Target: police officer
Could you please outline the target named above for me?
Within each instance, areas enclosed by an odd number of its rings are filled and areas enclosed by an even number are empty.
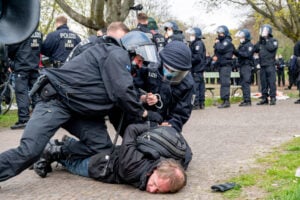
[[[270,25],[266,24],[260,27],[260,36],[259,41],[255,46],[255,52],[259,54],[259,62],[261,68],[260,73],[261,82],[262,100],[256,104],[259,105],[269,105],[268,96],[272,97],[271,98],[270,105],[276,105],[276,70],[275,65],[276,59],[275,61],[276,54],[278,47],[278,41],[274,38],[273,37],[272,32],[272,28]],[[270,89],[270,94],[269,92]]]
[[[239,31],[236,35],[240,40],[240,44],[238,48],[234,53],[238,58],[238,65],[240,68],[240,82],[242,87],[243,95],[243,102],[240,103],[239,106],[251,106],[251,87],[250,89],[251,81],[251,72],[253,64],[254,45],[251,42],[251,35],[248,29],[243,29]]]
[[[152,17],[148,17],[148,27],[153,36],[153,41],[155,44],[157,48],[158,52],[162,50],[164,48],[165,44],[165,40],[164,36],[159,33],[158,28],[156,21]]]
[[[279,55],[277,61],[276,59],[277,74],[278,86],[280,87],[282,81],[282,85],[285,86],[285,75],[284,71],[285,63],[283,57],[282,59],[282,55]]]
[[[173,21],[169,21],[171,22],[167,22],[163,25],[165,32],[165,36],[166,44],[171,42],[175,40],[184,42],[184,37],[182,33],[184,33],[180,30],[179,29],[177,23]]]
[[[296,73],[297,73],[296,77],[297,77],[296,79],[297,87],[299,91],[299,98],[300,96],[300,41],[296,42],[296,43],[294,47],[294,55],[296,58],[295,57],[296,65]],[[294,103],[296,104],[300,104],[300,98]]]
[[[192,99],[194,92],[194,85],[195,83],[191,74],[190,70],[192,66],[191,61],[191,51],[183,42],[177,41],[173,41],[165,46],[162,51],[158,52],[161,62],[152,67],[148,67],[144,76],[143,77],[144,82],[142,87],[145,91],[155,93],[160,95],[163,104],[157,108],[157,112],[163,117],[163,122],[159,125],[166,126],[171,126],[181,133],[183,126],[189,119],[193,108]],[[192,155],[190,147],[188,147],[185,160],[187,162],[183,165],[187,166],[188,162],[192,159]]]
[[[218,108],[226,108],[230,107],[230,100],[229,102],[230,94],[230,82],[231,84],[230,78],[232,69],[233,61],[232,59],[234,50],[235,49],[232,43],[232,39],[228,30],[227,26],[223,25],[222,25],[217,28],[217,32],[218,36],[215,42],[214,46],[214,50],[215,56],[213,59],[217,64],[219,66],[220,82],[221,86],[220,91],[220,95],[223,102]]]
[[[107,42],[114,42],[109,40],[112,36],[112,38],[119,39],[124,36],[124,34],[129,32],[130,31],[126,25],[124,23],[120,22],[112,22],[108,27],[105,35],[99,36],[101,35],[93,35],[88,38],[81,41],[70,53],[66,61],[67,62],[72,59],[76,56],[80,54],[84,51],[93,46],[96,44],[99,44]],[[110,36],[110,37],[106,37],[106,35],[109,36]]]
[[[51,63],[52,63],[53,67],[61,67],[74,47],[78,44],[79,44],[81,40],[79,36],[73,32],[69,30],[69,28],[67,25],[67,18],[64,16],[58,16],[56,19],[56,31],[49,33],[43,43],[42,48],[42,54],[49,57]]]
[[[188,39],[186,40],[190,42],[190,47],[192,54],[192,65],[191,72],[193,76],[195,83],[194,90],[195,88],[195,93],[194,108],[192,109],[204,109],[205,104],[205,82],[203,74],[204,71],[206,66],[206,49],[203,41],[201,40],[205,37],[202,36],[202,32],[200,28],[195,27],[187,30],[186,32],[188,35]]]
[[[36,30],[29,38],[22,42],[14,45],[8,46],[8,49],[10,61],[10,66],[11,70],[15,73],[15,88],[16,100],[18,108],[18,121],[10,128],[12,129],[25,128],[26,124],[30,117],[30,112],[29,110],[31,103],[33,109],[37,101],[36,95],[32,97],[32,105],[29,98],[28,92],[31,88],[37,79],[39,75],[38,69],[39,69],[40,56],[40,52],[42,43],[42,33]]]
[[[117,42],[108,44],[96,45],[87,50],[60,68],[45,69],[42,73],[43,75],[38,83],[41,84],[40,93],[42,100],[37,105],[24,131],[20,144],[17,148],[11,149],[0,154],[0,181],[4,181],[20,173],[27,168],[37,160],[51,137],[55,134],[56,130],[73,117],[95,118],[94,117],[102,118],[102,134],[107,134],[104,118],[116,105],[129,115],[136,118],[137,121],[143,118],[151,118],[151,113],[144,109],[138,100],[134,88],[132,78],[128,70],[131,62],[128,56],[128,52],[119,46]],[[131,43],[142,50],[148,46],[141,43],[133,43],[136,41],[140,42],[140,40],[135,40]],[[135,32],[135,38],[148,37],[139,32]],[[155,56],[156,52],[150,52],[148,50],[146,55]]]

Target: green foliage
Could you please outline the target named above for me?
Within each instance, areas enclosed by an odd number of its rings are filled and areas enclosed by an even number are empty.
[[[263,166],[259,169],[254,169],[248,174],[238,176],[231,179],[230,182],[235,182],[241,186],[241,188],[226,192],[224,195],[224,197],[231,199],[239,198],[248,187],[253,186],[259,187],[265,191],[267,195],[266,199],[287,200],[296,200],[300,199],[300,185],[299,178],[295,177],[295,173],[296,169],[300,166],[300,138],[296,138],[291,141],[285,144],[278,148],[274,149],[274,152],[264,157],[258,159],[257,162]]]
[[[16,110],[12,110],[14,111],[10,111],[4,115],[0,115],[0,127],[8,127],[12,126],[15,122],[16,123],[18,119],[17,112]]]

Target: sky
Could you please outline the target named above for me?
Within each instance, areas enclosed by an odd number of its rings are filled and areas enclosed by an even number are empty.
[[[247,13],[249,12],[249,8],[238,9],[231,6],[230,7],[225,5],[221,7],[223,8],[208,13],[205,7],[199,7],[201,6],[194,4],[198,1],[199,2],[200,0],[170,0],[170,4],[172,5],[171,10],[172,14],[180,20],[185,22],[190,25],[195,25],[200,27],[204,33],[207,32],[211,32],[216,30],[217,26],[222,25],[226,25],[229,29],[233,29],[238,28],[243,21],[247,19]]]

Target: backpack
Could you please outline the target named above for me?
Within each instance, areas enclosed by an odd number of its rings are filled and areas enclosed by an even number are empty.
[[[142,152],[147,156],[149,156],[153,158],[154,159],[158,159],[161,157],[168,158],[172,158],[178,160],[184,160],[187,148],[187,145],[185,140],[181,134],[177,132],[174,128],[166,126],[160,126],[149,130],[148,131],[143,133],[137,137],[137,149]]]

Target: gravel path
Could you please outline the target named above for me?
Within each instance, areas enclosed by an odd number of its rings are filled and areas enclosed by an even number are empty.
[[[300,124],[298,120],[300,115],[300,106],[293,103],[294,99],[290,100],[278,101],[276,106],[256,106],[241,108],[237,105],[233,105],[228,109],[219,109],[215,107],[211,107],[204,110],[193,111],[192,116],[184,128],[183,133],[193,149],[194,156],[187,173],[188,173],[188,183],[187,187],[177,194],[159,195],[151,195],[126,185],[118,185],[104,184],[90,179],[72,175],[62,169],[58,169],[45,179],[41,179],[29,170],[24,171],[21,175],[4,182],[0,183],[0,199],[45,199],[49,200],[66,199],[116,199],[120,200],[169,199],[217,200],[222,199],[221,195],[211,192],[210,186],[217,183],[221,183],[231,177],[247,171],[251,166],[255,166],[254,162],[258,155],[262,155],[271,151],[273,146],[277,146],[291,139],[296,134],[300,134]],[[22,131],[13,131],[6,129],[1,129],[0,152],[17,145]],[[249,196],[244,199],[259,199],[255,191],[248,191]],[[55,137],[60,138],[65,132],[61,129]],[[112,128],[108,126],[113,134]]]

